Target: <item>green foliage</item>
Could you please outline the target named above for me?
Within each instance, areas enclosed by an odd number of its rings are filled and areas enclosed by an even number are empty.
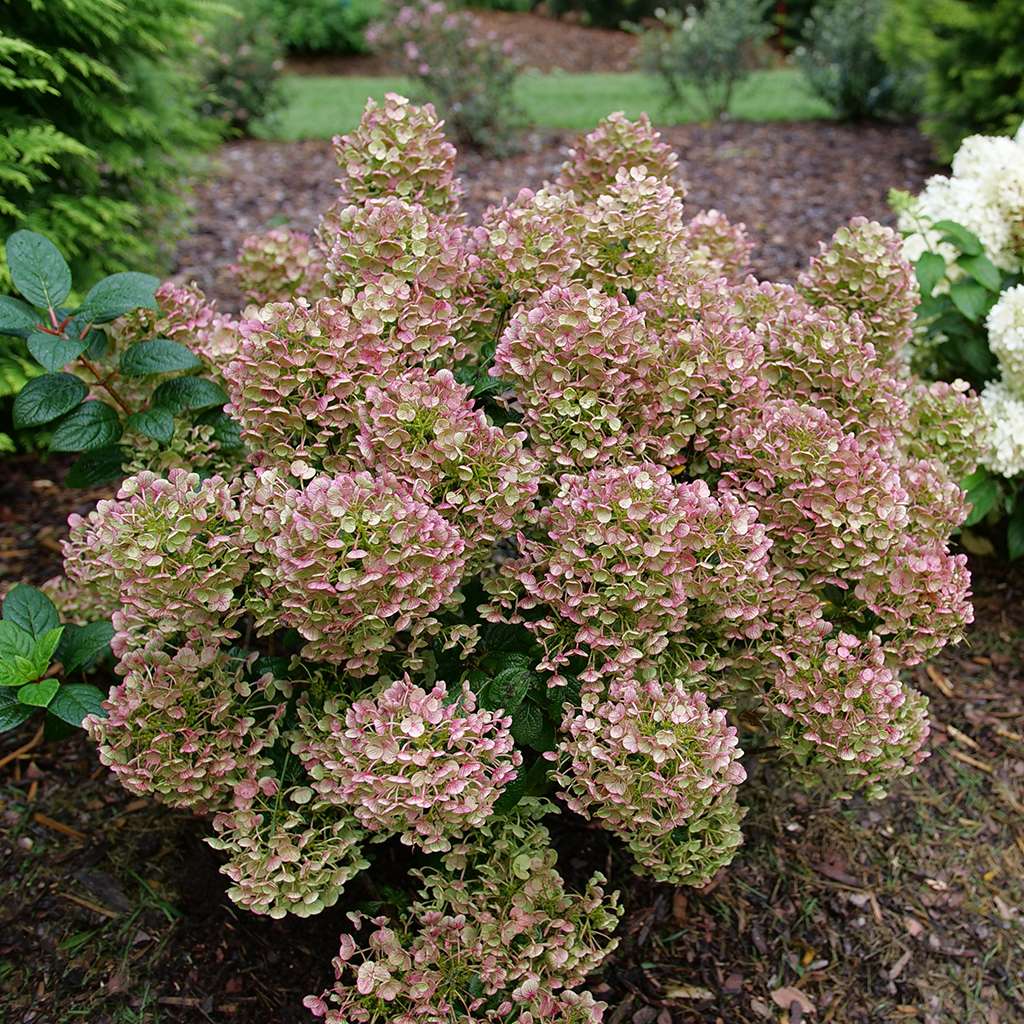
[[[657,11],[656,16],[659,24],[643,32],[641,38],[641,67],[660,79],[670,105],[679,106],[686,103],[693,89],[699,95],[704,112],[710,119],[719,119],[728,111],[737,85],[745,79],[757,62],[760,48],[772,32],[767,20],[770,0],[707,0],[701,10],[691,6],[685,14],[675,9]]]
[[[80,726],[87,714],[103,714],[101,706],[103,695],[99,689],[80,678],[109,655],[113,628],[109,622],[94,622],[84,626],[60,623],[57,609],[45,594],[33,587],[20,584],[12,588],[3,602],[0,624],[0,733],[22,724],[38,709],[45,709],[47,716],[72,726]]]
[[[951,159],[961,140],[970,134],[1013,134],[1024,116],[1024,4],[1017,0],[902,0],[889,6],[878,36],[880,51],[889,64],[914,77],[921,96],[924,129],[932,136],[942,159]]]
[[[9,335],[11,344],[24,343],[45,374],[26,360],[25,371],[13,401],[12,422],[16,430],[40,433],[50,451],[83,453],[67,477],[69,486],[88,486],[120,478],[125,454],[119,443],[125,435],[166,445],[173,439],[176,417],[185,416],[191,421],[226,402],[227,396],[216,382],[194,375],[203,364],[187,347],[171,339],[155,338],[136,341],[118,354],[106,332],[99,327],[138,309],[156,309],[157,277],[126,271],[100,280],[88,291],[77,310],[61,305],[72,288],[71,271],[58,249],[44,237],[20,230],[8,240],[6,252],[11,274],[25,301],[5,296],[0,303],[0,335]]]
[[[364,35],[367,25],[380,15],[380,0],[254,0],[255,13],[269,22],[277,39],[293,54],[343,54],[368,52]]]
[[[76,279],[85,284],[137,261],[150,260],[171,241],[171,226],[183,211],[179,182],[198,150],[217,137],[197,112],[198,84],[194,70],[203,16],[214,6],[198,0],[7,0],[0,9],[0,229],[4,236],[21,227],[55,238],[71,263]],[[0,289],[9,286],[6,264],[0,261]]]
[[[236,7],[219,19],[210,33],[205,49],[202,65],[205,93],[202,109],[203,113],[221,122],[233,132],[246,134],[252,122],[270,115],[283,104],[283,96],[279,87],[285,49],[272,21],[259,10],[259,4],[249,0],[236,0]]]
[[[804,44],[797,49],[797,59],[815,92],[831,105],[841,119],[851,120],[905,115],[912,112],[912,102],[906,76],[889,67],[879,52],[875,40],[886,6],[886,0],[825,0],[814,7],[811,17],[804,24]]]

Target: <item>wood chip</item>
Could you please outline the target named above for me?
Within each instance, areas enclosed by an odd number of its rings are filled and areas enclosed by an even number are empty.
[[[115,919],[120,916],[117,912],[87,899],[68,893],[61,893],[61,897],[84,908],[111,919]]]
[[[894,981],[902,972],[911,958],[912,954],[909,950],[903,953],[887,972],[887,976],[890,981]]]
[[[950,756],[972,767],[991,775],[995,773],[992,766],[981,760],[956,749],[949,749]]]
[[[952,686],[946,677],[939,672],[933,665],[928,664],[924,667],[929,678],[940,691],[948,698],[952,698],[955,692]]]
[[[79,841],[85,841],[87,838],[86,834],[74,828],[56,820],[40,812],[36,812],[33,816],[33,821],[37,824],[50,830],[56,832],[66,835]]]

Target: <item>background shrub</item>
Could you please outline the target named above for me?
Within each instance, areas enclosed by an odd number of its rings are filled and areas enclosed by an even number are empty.
[[[369,23],[380,14],[380,0],[256,0],[258,12],[270,22],[277,37],[289,52],[301,54],[336,54],[365,53],[368,49],[364,34]]]
[[[104,273],[152,261],[156,251],[168,247],[173,216],[182,210],[179,180],[198,150],[216,139],[216,130],[199,115],[196,59],[205,4],[198,0],[72,0],[11,0],[0,7],[0,234],[5,236],[17,228],[32,228],[55,240],[71,262],[78,281],[86,285]],[[5,265],[0,262],[0,287],[10,283]]]
[[[711,118],[720,118],[728,109],[736,86],[756,64],[759,46],[772,34],[768,20],[769,0],[708,0],[700,10],[690,5],[685,14],[675,9],[655,12],[659,24],[643,32],[640,62],[644,69],[660,78],[671,104],[686,105],[691,89],[700,96],[706,113]]]
[[[658,9],[665,5],[655,0],[550,0],[548,7],[554,15],[560,17],[570,13],[577,13],[585,24],[608,28],[618,28],[625,22],[634,22],[653,17]]]
[[[1018,0],[902,0],[889,6],[881,28],[879,44],[883,57],[892,65],[916,77],[916,88],[920,90],[924,129],[934,138],[940,156],[950,159],[961,141],[971,133],[1013,134],[1024,114],[1024,5]]]
[[[284,97],[278,84],[283,66],[284,48],[271,21],[248,4],[220,18],[210,34],[203,63],[203,75],[206,93],[202,108],[204,113],[216,119],[233,131],[245,133],[252,122],[268,115],[281,106]]]
[[[412,3],[385,7],[382,19],[371,27],[367,36],[374,45],[392,54],[397,69],[420,85],[420,97],[436,103],[452,135],[461,141],[497,153],[509,151],[525,121],[514,95],[515,83],[522,70],[508,48],[494,33],[481,31],[471,13],[454,9],[439,0],[416,0]]]
[[[879,52],[875,39],[886,8],[885,0],[828,0],[816,6],[804,26],[804,44],[797,49],[797,59],[814,91],[833,107],[840,118],[849,120],[890,116],[911,112],[912,104],[906,75],[889,66]]]

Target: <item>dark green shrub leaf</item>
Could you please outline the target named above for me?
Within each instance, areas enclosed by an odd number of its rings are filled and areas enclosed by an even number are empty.
[[[85,402],[59,422],[51,438],[50,447],[52,451],[74,452],[95,450],[112,444],[118,440],[122,433],[122,425],[116,410],[101,401],[91,400]]]
[[[48,597],[42,592],[34,587],[24,584],[16,584],[3,601],[3,619],[12,622],[30,634],[33,638],[37,638],[59,626],[59,618],[57,610]]]
[[[20,230],[11,235],[7,242],[6,253],[11,278],[17,291],[33,305],[42,308],[55,308],[69,295],[72,283],[71,271],[59,250],[45,237],[32,231]]]
[[[127,418],[125,425],[127,429],[136,431],[160,443],[166,443],[171,440],[174,432],[174,417],[165,409],[158,406],[149,410],[141,411],[133,414]]]
[[[58,371],[77,358],[89,347],[88,339],[69,338],[37,331],[31,334],[27,340],[27,347],[34,358],[48,371]]]
[[[996,480],[990,477],[986,477],[968,490],[967,499],[971,506],[971,510],[964,524],[968,527],[975,525],[983,519],[994,506],[1000,495],[1000,489]]]
[[[16,397],[13,404],[13,425],[20,429],[38,426],[48,423],[77,407],[88,394],[88,389],[84,382],[72,374],[62,373],[50,373],[29,381]]]
[[[1018,494],[1017,501],[1008,522],[1007,533],[1007,542],[1009,558],[1014,561],[1024,555],[1024,502]]]
[[[40,322],[40,318],[31,307],[17,299],[9,296],[0,296],[0,334],[27,338],[32,332],[36,330]]]
[[[88,684],[63,684],[48,706],[49,712],[71,725],[80,727],[85,717],[91,713],[106,718],[106,714],[102,707],[104,696],[98,688]]]
[[[23,705],[12,692],[5,690],[0,690],[0,733],[9,731],[24,722],[32,713],[33,709],[29,706]]]
[[[946,275],[946,262],[940,254],[925,251],[915,264],[915,272],[923,297],[927,298],[931,296],[936,285]]]
[[[89,452],[81,456],[70,469],[65,478],[65,486],[79,488],[91,487],[117,480],[123,476],[124,448],[118,445],[110,445]]]
[[[30,658],[34,645],[34,641],[32,635],[10,620],[0,620],[0,686],[12,686],[19,685],[33,678],[33,667]]]
[[[32,663],[34,673],[32,678],[38,678],[44,675],[49,667],[62,636],[64,630],[64,626],[56,626],[36,638],[29,659]]]
[[[120,361],[121,372],[127,376],[143,376],[151,374],[186,371],[194,369],[201,365],[200,361],[185,345],[166,339],[154,339],[137,343],[124,352]]]
[[[520,705],[513,717],[511,732],[517,744],[524,746],[534,746],[540,739],[543,731],[544,717],[540,709],[530,703]]]
[[[69,674],[80,669],[86,669],[109,653],[111,640],[114,633],[113,625],[108,621],[91,622],[85,626],[71,625],[65,626],[65,631],[57,650],[57,656],[63,665],[65,672]]]
[[[973,256],[980,255],[983,251],[983,247],[977,236],[962,225],[951,220],[940,220],[931,225],[933,229],[943,233],[943,240],[955,245],[964,255]]]
[[[213,382],[204,378],[196,377],[184,377],[163,382],[153,394],[153,404],[164,407],[173,414],[225,405],[228,399],[223,389]]]
[[[990,292],[999,292],[1002,284],[1002,276],[1000,272],[985,254],[961,257],[957,263],[977,282]]]
[[[47,707],[61,686],[58,680],[51,678],[35,682],[27,683],[20,688],[17,693],[18,700],[23,704],[35,707]]]
[[[982,285],[973,280],[964,279],[951,284],[950,293],[953,302],[957,308],[966,318],[975,323],[980,322],[987,313],[993,304],[994,296]]]
[[[214,439],[227,451],[244,449],[240,425],[225,413],[219,410],[209,410],[200,417],[199,422],[214,427]]]
[[[94,323],[107,323],[126,313],[139,308],[157,309],[155,293],[160,283],[158,278],[148,274],[133,272],[124,272],[111,275],[98,282],[88,293],[76,316]]]

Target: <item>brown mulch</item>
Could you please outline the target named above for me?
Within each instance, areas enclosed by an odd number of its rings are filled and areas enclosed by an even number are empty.
[[[635,67],[638,40],[636,36],[622,31],[584,27],[565,19],[558,20],[536,13],[478,10],[471,13],[483,31],[492,32],[508,45],[517,58],[525,67],[542,71],[562,70],[571,73],[629,71]],[[350,56],[294,57],[288,61],[287,70],[292,73],[310,75],[349,75],[372,76],[394,74],[394,62],[385,55],[367,54]]]
[[[712,125],[682,125],[662,130],[680,156],[680,174],[688,186],[687,204],[693,211],[716,206],[733,220],[745,222],[755,241],[753,272],[765,279],[791,280],[816,248],[840,224],[857,214],[892,222],[886,198],[890,188],[917,190],[934,168],[927,141],[914,128],[876,125],[849,126],[826,122],[760,124],[737,122]],[[227,309],[235,309],[239,300],[226,269],[245,235],[281,223],[310,231],[337,193],[337,170],[329,142],[280,143],[241,141],[223,147],[216,175],[197,189],[193,234],[179,249],[176,277],[195,280]],[[467,187],[467,206],[472,220],[487,206],[525,186],[536,187],[556,174],[573,134],[531,134],[518,154],[498,161],[472,151],[461,154],[460,170]]]

